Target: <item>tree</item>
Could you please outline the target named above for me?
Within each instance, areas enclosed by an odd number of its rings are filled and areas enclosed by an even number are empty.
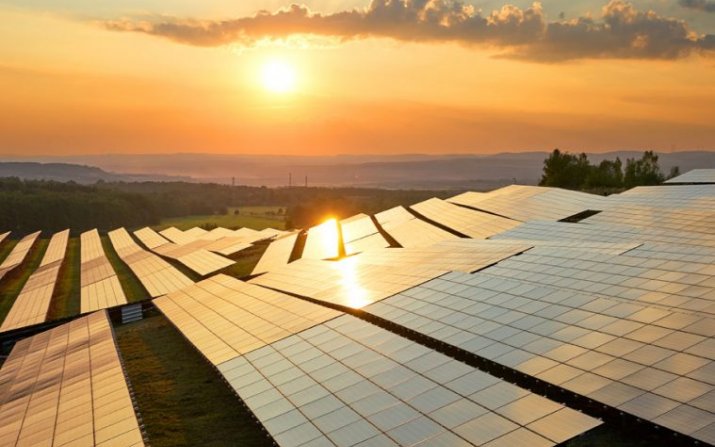
[[[623,187],[623,173],[621,160],[617,157],[615,161],[608,160],[604,160],[597,166],[592,167],[585,186],[589,188],[596,188],[600,187],[611,188]]]
[[[544,162],[543,175],[539,185],[546,186],[560,187],[570,189],[578,189],[582,188],[592,168],[586,154],[582,153],[578,156],[565,152],[561,152],[557,147]]]
[[[626,187],[645,186],[658,185],[664,181],[665,177],[661,171],[658,162],[658,156],[652,151],[645,151],[640,160],[632,159],[627,159],[625,171],[624,182]]]
[[[671,167],[670,171],[667,177],[667,179],[671,179],[680,176],[680,171],[679,166],[674,166],[672,167]]]

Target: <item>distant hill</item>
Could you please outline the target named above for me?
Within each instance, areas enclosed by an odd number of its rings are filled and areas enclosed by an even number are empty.
[[[150,174],[120,174],[108,172],[98,167],[65,163],[14,162],[0,162],[0,177],[16,177],[31,180],[50,180],[64,182],[72,181],[82,184],[92,184],[98,181],[155,181],[178,180],[191,180],[186,177],[180,177]]]
[[[153,180],[164,181],[179,180],[230,184],[235,176],[237,184],[255,186],[287,186],[290,176],[293,185],[304,185],[307,176],[309,186],[348,186],[390,188],[487,190],[513,183],[536,184],[540,179],[546,152],[526,152],[485,155],[425,155],[421,154],[391,155],[285,156],[202,154],[97,155],[62,157],[44,157],[27,160],[48,164],[26,163],[16,164],[0,163],[0,176],[12,175],[34,178],[70,179],[78,182],[91,183],[99,179],[133,181]],[[695,168],[715,168],[715,152],[693,151],[691,152],[659,153],[662,169],[667,172],[672,166],[679,166],[682,173]],[[640,158],[642,151],[622,151],[602,154],[588,154],[594,164],[606,158]]]

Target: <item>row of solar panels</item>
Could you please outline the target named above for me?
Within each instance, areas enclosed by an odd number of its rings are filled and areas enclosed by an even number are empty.
[[[210,231],[194,228],[185,232],[172,227],[161,232],[176,242],[170,242],[161,235],[148,228],[135,231],[138,238],[157,253],[180,262],[203,276],[235,263],[211,251],[216,250],[226,254],[231,254],[249,247],[254,242],[279,235],[283,231],[270,229],[258,231],[245,228],[235,231],[220,228]],[[45,322],[68,245],[69,229],[53,235],[38,267],[27,280],[0,328],[0,333]],[[105,254],[99,233],[95,229],[81,234],[80,298],[81,314],[126,304],[127,300],[117,275]],[[136,274],[152,297],[160,296],[193,283],[189,278],[161,258],[141,248],[123,228],[109,233],[110,239],[120,256]],[[39,237],[40,232],[36,232],[21,239],[0,265],[0,279],[23,262]],[[7,238],[10,232],[0,235],[0,244]]]

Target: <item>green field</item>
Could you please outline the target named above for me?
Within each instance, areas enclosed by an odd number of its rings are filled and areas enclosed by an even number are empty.
[[[236,229],[244,227],[260,230],[269,227],[280,229],[285,229],[285,220],[283,215],[279,214],[280,210],[285,211],[285,207],[271,206],[258,206],[254,207],[248,207],[230,208],[227,214],[221,215],[209,215],[189,216],[176,218],[162,219],[159,225],[152,227],[157,231],[173,226],[181,230],[185,230],[195,227],[201,227],[207,225],[215,225],[221,227],[232,229]],[[237,208],[240,214],[233,214]]]
[[[115,332],[127,373],[135,392],[138,405],[152,446],[268,446],[272,445],[229,387],[221,380],[219,375],[162,315],[156,315],[137,322],[116,327]]]

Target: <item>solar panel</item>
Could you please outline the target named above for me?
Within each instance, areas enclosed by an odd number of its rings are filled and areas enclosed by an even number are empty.
[[[320,306],[220,275],[183,291],[155,300],[158,306],[190,341],[214,364],[280,446],[325,445],[440,445],[445,442],[482,443],[497,439],[524,439],[550,446],[597,426],[600,422],[562,405],[524,390],[361,320]],[[565,421],[559,434],[539,420],[556,417]]]
[[[539,220],[560,220],[587,210],[601,210],[605,201],[603,197],[576,191],[565,190],[557,188],[517,185],[511,185],[506,187],[485,193],[467,192],[448,199],[449,202],[496,214],[516,220],[522,221]]]
[[[108,233],[111,241],[120,258],[124,261],[139,279],[152,297],[158,297],[193,284],[191,280],[158,256],[143,249],[135,242],[123,227]]]
[[[149,227],[145,227],[138,230],[134,231],[134,235],[148,248],[152,250],[156,248],[170,243],[170,241]]]
[[[172,242],[178,244],[187,244],[193,242],[195,238],[178,229],[174,227],[169,227],[159,232],[162,236],[168,239]]]
[[[99,234],[96,229],[81,233],[80,239],[81,243],[81,289],[80,293],[81,301],[81,312],[85,313],[116,306],[126,304],[127,300],[115,271],[104,252]]]
[[[715,422],[712,404],[715,398],[715,382],[711,373],[715,368],[715,350],[709,350],[715,320],[704,317],[688,320],[691,315],[594,295],[579,294],[519,280],[495,277],[486,271],[473,274],[452,273],[366,307],[364,311],[550,383],[683,434],[711,443],[699,430]],[[645,399],[666,403],[656,412],[653,406],[639,403]]]
[[[643,243],[656,244],[666,250],[677,249],[682,252],[692,253],[703,247],[715,248],[715,236],[705,234],[695,234],[685,231],[668,230],[644,227],[635,227],[616,224],[605,224],[587,223],[588,219],[583,223],[572,223],[537,221],[525,223],[511,230],[492,236],[491,239],[519,239],[531,241],[561,241],[617,243]]]
[[[512,228],[518,226],[519,222],[513,220],[498,216],[464,208],[436,198],[433,198],[411,206],[411,208],[426,218],[438,223],[459,233],[466,236],[477,239],[484,239]]]
[[[379,232],[372,219],[368,216],[364,214],[360,214],[340,221],[345,247],[347,254],[352,254],[380,248],[384,248],[390,245]]]
[[[0,281],[9,272],[21,264],[39,236],[39,231],[26,236],[18,242],[8,256],[3,261],[0,265]]]
[[[55,445],[140,446],[144,444],[108,318],[104,312],[98,312],[20,341],[15,346],[0,370],[0,445]]]
[[[212,363],[218,364],[228,359],[255,349],[336,316],[338,312],[316,306],[301,306],[302,303],[277,292],[239,281],[224,275],[216,275],[209,279],[154,300],[155,304],[192,342]],[[301,311],[309,308],[308,312]]]
[[[307,231],[305,246],[301,257],[307,259],[320,259],[337,258],[341,253],[341,246],[344,242],[340,240],[339,231],[339,223],[334,219],[330,219],[321,224],[310,228]]]
[[[715,183],[715,169],[694,169],[685,173],[673,178],[666,180],[666,184],[672,184],[705,183]]]
[[[591,252],[558,250],[542,247],[527,252],[518,258],[508,259],[488,271],[492,274],[546,285],[557,286],[563,289],[597,294],[610,297],[656,305],[668,309],[677,309],[715,315],[715,270],[710,263],[699,263],[692,260],[665,260],[629,255],[637,252],[638,248],[625,255],[595,254]]]
[[[298,236],[298,232],[278,237],[269,244],[262,256],[254,268],[251,274],[255,275],[271,271],[288,264]]]
[[[27,280],[9,312],[0,326],[0,332],[7,331],[44,322],[46,319],[55,286],[66,250],[69,236],[69,230],[64,230],[53,235],[44,254],[39,267]]]
[[[409,248],[426,247],[445,240],[459,239],[457,236],[415,217],[404,208],[400,206],[380,213],[375,216],[383,229],[402,247]]]

